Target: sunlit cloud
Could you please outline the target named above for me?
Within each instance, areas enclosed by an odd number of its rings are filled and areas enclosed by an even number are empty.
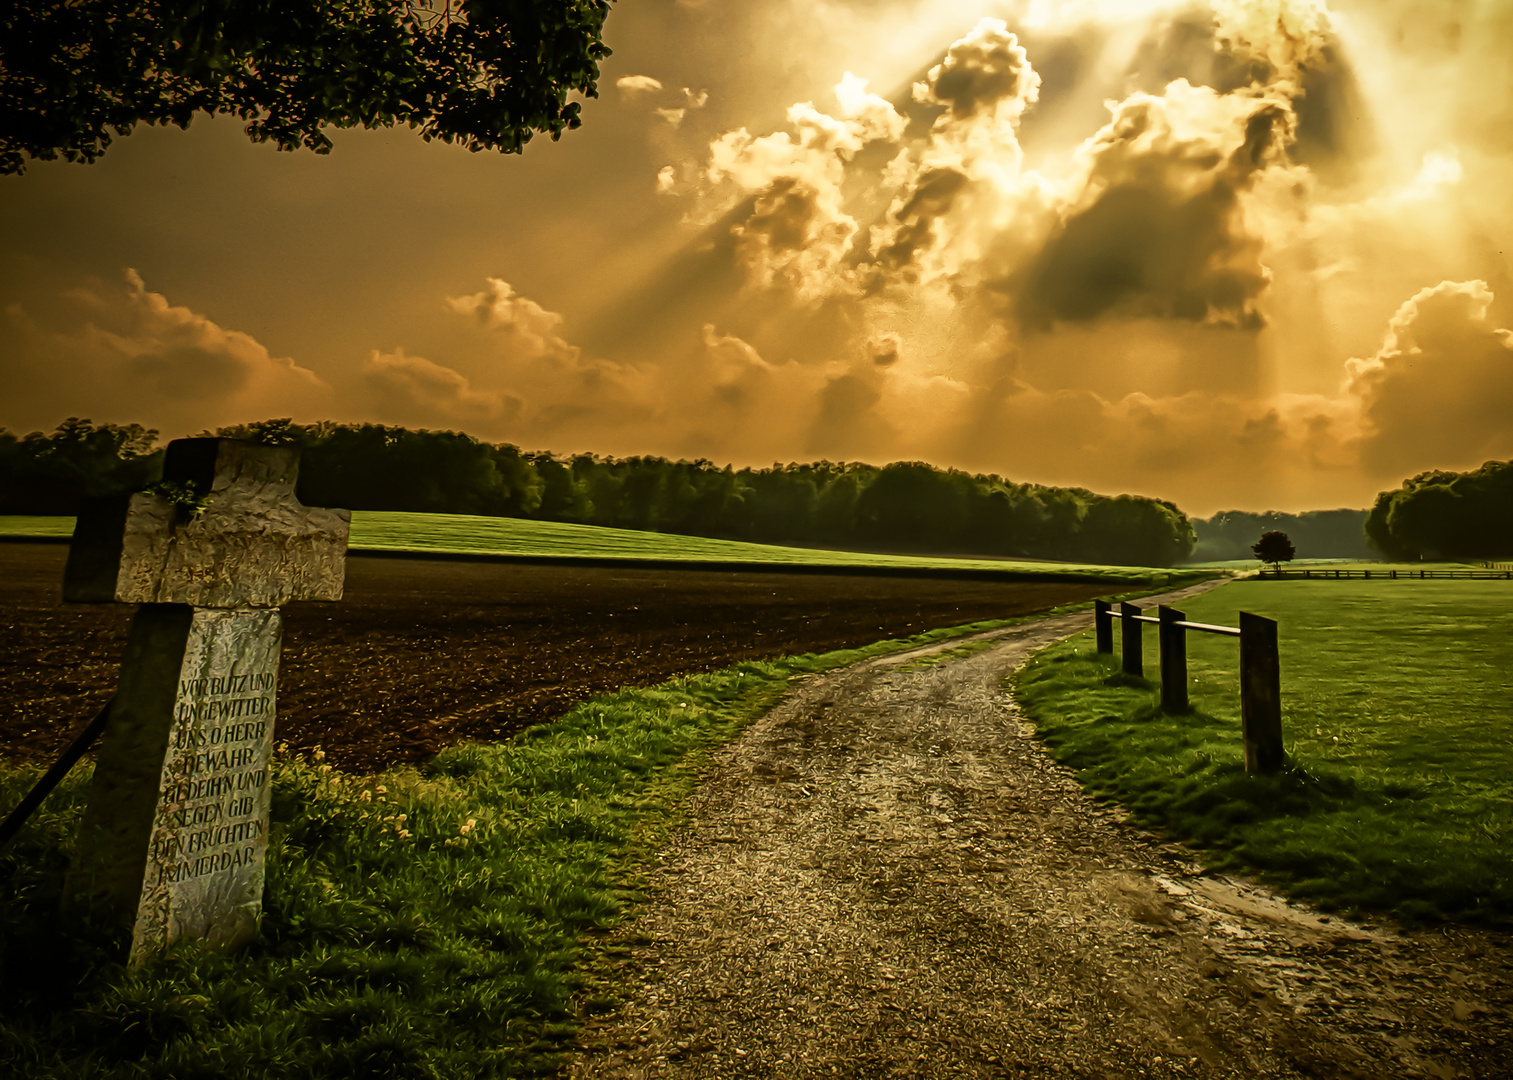
[[[639,94],[649,93],[660,91],[664,85],[656,78],[644,75],[629,75],[617,79],[615,85],[625,95],[633,97]]]
[[[1493,326],[1488,317],[1494,296],[1483,280],[1446,282],[1421,290],[1401,305],[1389,322],[1381,347],[1374,356],[1347,362],[1346,391],[1360,401],[1364,423],[1363,462],[1373,474],[1391,479],[1401,472],[1435,468],[1470,468],[1489,460],[1513,456],[1513,332]]]
[[[751,210],[729,230],[736,239],[735,251],[753,285],[762,289],[785,289],[802,303],[816,302],[836,292],[852,289],[851,276],[844,264],[858,230],[857,220],[844,210],[845,167],[868,143],[896,140],[907,123],[888,102],[866,90],[866,82],[848,73],[836,88],[839,116],[823,111],[810,102],[795,103],[788,111],[788,120],[796,134],[777,132],[757,137],[744,128],[724,133],[709,145],[702,197],[713,212],[749,198]]]

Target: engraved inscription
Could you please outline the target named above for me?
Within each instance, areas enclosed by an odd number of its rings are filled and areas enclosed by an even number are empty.
[[[280,621],[277,609],[196,610],[179,680],[148,854],[138,926],[148,939],[163,945],[185,935],[214,939],[243,933],[240,923],[255,918],[260,906],[269,799],[269,765],[273,736]]]

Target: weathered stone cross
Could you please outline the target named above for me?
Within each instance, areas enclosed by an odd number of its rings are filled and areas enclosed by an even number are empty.
[[[165,453],[164,480],[200,495],[200,509],[149,492],[95,504],[80,514],[65,572],[64,597],[67,601],[137,603],[67,887],[68,903],[131,932],[131,961],[176,941],[198,939],[216,947],[232,948],[255,937],[261,913],[270,792],[269,775],[281,633],[280,605],[291,600],[340,600],[350,515],[344,510],[303,507],[294,496],[299,450],[224,439],[173,440]]]

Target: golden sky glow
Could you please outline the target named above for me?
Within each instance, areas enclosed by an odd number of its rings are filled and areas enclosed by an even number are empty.
[[[1359,505],[1413,472],[1513,456],[1513,289],[1507,248],[1513,221],[1513,5],[1493,0],[1024,0],[619,0],[605,31],[614,50],[580,130],[512,157],[474,155],[399,132],[338,132],[329,158],[250,145],[232,119],[137,131],[91,167],[42,162],[0,184],[0,424],[24,432],[72,415],[157,426],[167,437],[271,415],[454,428],[532,448],[709,458],[721,462],[920,459],[1027,480],[1164,496],[1190,512]]]

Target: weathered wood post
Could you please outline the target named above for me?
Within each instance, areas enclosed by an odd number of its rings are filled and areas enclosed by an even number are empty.
[[[1273,620],[1242,611],[1240,615],[1241,707],[1243,753],[1247,773],[1275,773],[1281,769],[1284,758],[1281,721],[1279,652],[1277,623]]]
[[[1178,624],[1186,619],[1185,613],[1162,604],[1158,609],[1158,637],[1162,708],[1169,711],[1185,711],[1189,706],[1185,641],[1185,629]]]
[[[1097,653],[1111,655],[1113,651],[1113,635],[1111,606],[1106,600],[1094,600],[1095,629],[1096,649]]]
[[[293,599],[340,600],[350,514],[346,511],[301,506],[294,497],[299,450],[223,439],[174,440],[166,450],[164,474],[196,507],[145,492],[88,506],[78,520],[65,574],[64,597],[68,601],[137,603],[65,895],[68,908],[131,932],[131,962],[178,940],[200,940],[214,947],[233,948],[255,937],[262,908],[276,681],[281,642],[281,605]]]
[[[1141,609],[1127,602],[1120,602],[1122,654],[1122,669],[1124,673],[1139,677],[1143,677],[1142,631],[1143,624],[1138,619]]]

